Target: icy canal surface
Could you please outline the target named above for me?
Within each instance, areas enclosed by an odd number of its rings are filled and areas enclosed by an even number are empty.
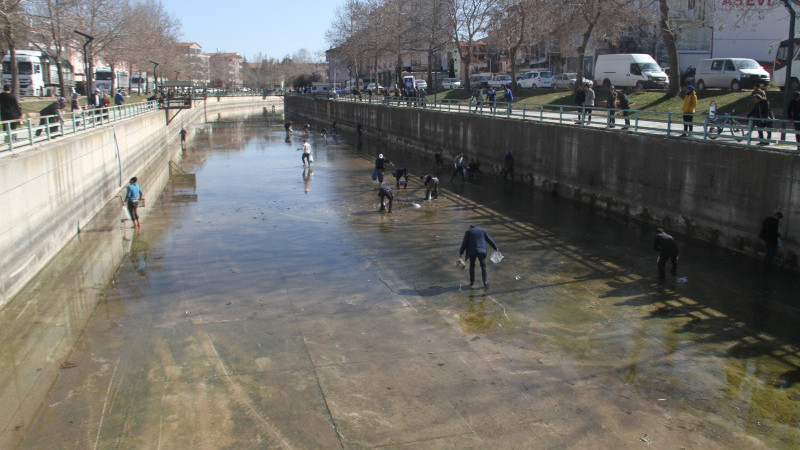
[[[325,140],[317,131],[312,132],[313,170],[302,168],[299,135],[287,143],[280,116],[210,124],[190,145],[180,169],[196,176],[196,186],[171,183],[158,199],[151,191],[140,231],[134,232],[114,214],[100,218],[83,233],[118,231],[118,258],[106,262],[112,280],[103,286],[79,286],[81,267],[69,266],[81,243],[73,245],[53,262],[68,283],[52,282],[52,288],[94,293],[100,298],[68,361],[54,361],[60,374],[27,434],[23,448],[492,448],[797,448],[800,444],[800,370],[796,274],[778,272],[765,279],[757,261],[682,239],[679,275],[689,281],[657,283],[653,229],[519,186],[503,185],[485,173],[481,181],[449,183],[449,164],[440,173],[442,193],[434,203],[424,202],[419,176],[431,170],[432,160],[375,145],[368,130],[360,150],[352,133]],[[463,233],[471,223],[486,229],[506,256],[499,264],[489,263],[490,290],[468,290],[468,274],[454,266]],[[379,214],[376,183],[369,178],[377,152],[412,172],[408,189],[395,190],[394,214]],[[12,341],[3,347],[17,354]]]

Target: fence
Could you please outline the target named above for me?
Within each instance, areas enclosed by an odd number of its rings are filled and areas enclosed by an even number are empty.
[[[684,113],[637,110],[624,110],[599,107],[585,107],[566,105],[526,104],[521,106],[499,101],[485,101],[481,104],[467,103],[461,100],[443,100],[433,101],[425,97],[361,97],[348,95],[324,98],[333,101],[358,102],[378,105],[383,107],[420,108],[452,113],[474,114],[596,128],[603,129],[614,129],[634,133],[653,134],[722,141],[728,143],[747,146],[762,145],[772,145],[782,149],[799,150],[798,134],[793,121],[714,114],[691,114],[692,122],[684,122]],[[291,94],[319,99],[311,94]],[[691,125],[691,130],[684,130],[684,125]]]

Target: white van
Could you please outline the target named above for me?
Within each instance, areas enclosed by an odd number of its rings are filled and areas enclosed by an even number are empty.
[[[607,88],[611,86],[634,87],[638,89],[647,88],[665,88],[669,83],[668,76],[651,56],[646,54],[610,54],[598,56],[595,66],[594,75],[594,80]]]
[[[745,88],[770,85],[770,75],[759,63],[752,59],[742,58],[715,58],[702,60],[696,70],[695,78],[697,91],[707,88],[728,88],[735,91]]]

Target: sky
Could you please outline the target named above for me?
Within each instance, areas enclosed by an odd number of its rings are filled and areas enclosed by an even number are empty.
[[[305,47],[316,58],[316,52],[323,52],[328,49],[324,33],[330,28],[336,8],[345,0],[271,0],[263,1],[227,0],[213,3],[199,2],[195,0],[161,0],[166,10],[181,21],[182,42],[196,42],[202,46],[204,52],[236,52],[250,60],[260,52],[267,56],[280,59]]]

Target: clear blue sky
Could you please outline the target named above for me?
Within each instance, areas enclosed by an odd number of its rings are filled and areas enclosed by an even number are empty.
[[[183,42],[198,42],[206,53],[218,51],[237,52],[249,60],[259,52],[279,59],[305,47],[314,57],[316,52],[326,50],[325,32],[330,28],[336,9],[344,0],[280,0],[263,1],[225,0],[213,3],[209,3],[186,0],[162,0],[165,9],[182,22]]]

